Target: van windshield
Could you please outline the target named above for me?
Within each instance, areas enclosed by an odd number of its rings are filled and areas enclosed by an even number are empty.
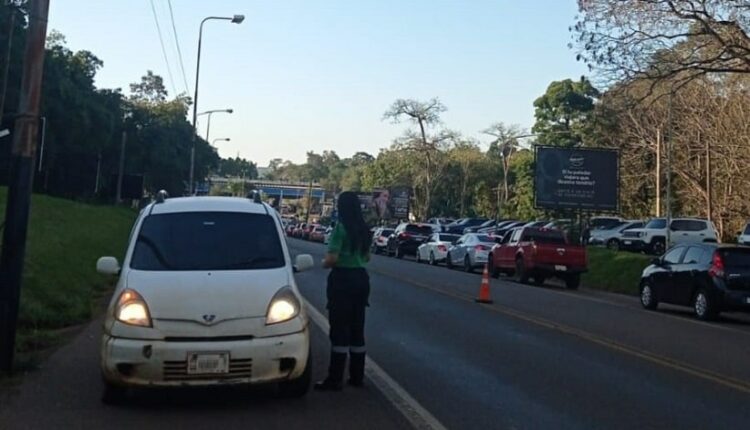
[[[240,270],[277,268],[285,266],[285,260],[276,226],[271,216],[265,215],[234,212],[186,212],[168,214],[150,215],[144,220],[139,233],[131,261],[131,267],[136,270],[155,271],[220,270]]]

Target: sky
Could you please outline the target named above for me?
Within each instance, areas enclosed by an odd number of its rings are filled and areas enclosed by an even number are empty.
[[[99,88],[122,88],[124,92],[150,69],[164,78],[169,95],[186,92],[193,96],[199,24],[204,17],[244,14],[247,19],[239,25],[224,21],[207,21],[203,32],[198,111],[233,108],[234,114],[213,114],[209,138],[231,138],[230,142],[215,142],[222,157],[239,155],[265,167],[273,157],[304,163],[307,151],[335,150],[342,158],[363,150],[376,156],[409,126],[382,120],[383,114],[398,97],[428,100],[437,96],[448,109],[442,116],[443,126],[479,140],[485,145],[491,140],[480,131],[499,121],[529,129],[534,123],[533,101],[542,94],[551,81],[586,75],[586,67],[575,60],[575,52],[566,47],[571,39],[568,29],[576,14],[576,0],[171,0],[177,37],[181,49],[185,78],[181,69],[167,0],[153,0],[167,55],[165,62],[150,0],[52,0],[48,28],[63,32],[72,50],[90,50],[105,63],[95,79]],[[198,130],[205,137],[205,117],[201,117]]]

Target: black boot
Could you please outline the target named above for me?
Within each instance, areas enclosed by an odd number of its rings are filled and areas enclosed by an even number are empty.
[[[350,355],[349,379],[348,384],[357,387],[361,387],[364,385],[364,381],[365,363],[366,355],[364,352],[360,353],[355,353],[351,352]]]
[[[325,380],[318,382],[314,385],[314,389],[318,391],[338,391],[342,390],[343,380],[343,376],[346,364],[347,357],[347,353],[341,353],[331,352],[328,376]]]

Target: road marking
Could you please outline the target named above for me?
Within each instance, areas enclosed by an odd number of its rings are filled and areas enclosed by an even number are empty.
[[[410,423],[417,429],[434,430],[446,430],[446,428],[428,411],[402,387],[381,368],[369,355],[366,364],[366,375],[369,379]],[[307,312],[312,321],[328,335],[330,327],[328,321],[310,302],[303,298],[305,303]]]
[[[606,338],[578,329],[512,309],[503,305],[495,304],[493,305],[480,305],[485,309],[556,331],[588,341],[610,349],[614,350],[678,371],[730,388],[737,390],[746,394],[750,394],[750,383],[721,374],[694,366],[680,361],[616,342]],[[411,280],[400,278],[395,275],[378,270],[370,270],[370,272],[384,276],[447,296],[471,303],[475,303],[474,298],[467,295],[449,291]]]

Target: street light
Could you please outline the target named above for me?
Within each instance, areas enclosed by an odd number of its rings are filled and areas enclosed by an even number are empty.
[[[245,18],[244,15],[235,15],[232,17],[218,17],[212,16],[204,18],[201,22],[199,29],[199,37],[197,54],[195,87],[193,104],[193,124],[194,132],[192,137],[192,141],[190,157],[189,184],[190,195],[194,193],[193,189],[194,185],[193,181],[194,177],[195,155],[195,144],[197,132],[197,115],[199,88],[199,78],[201,51],[203,26],[207,20],[225,20],[235,24],[239,24],[243,22]]]
[[[227,141],[227,142],[231,140],[230,138],[217,138],[212,141],[212,145],[215,146],[215,142],[220,141]]]
[[[230,109],[223,109],[211,110],[199,113],[198,116],[204,115],[208,115],[208,117],[206,135],[205,139],[207,140],[209,139],[210,125],[211,117],[213,113],[226,113],[231,114],[233,113],[233,109],[229,108]]]

